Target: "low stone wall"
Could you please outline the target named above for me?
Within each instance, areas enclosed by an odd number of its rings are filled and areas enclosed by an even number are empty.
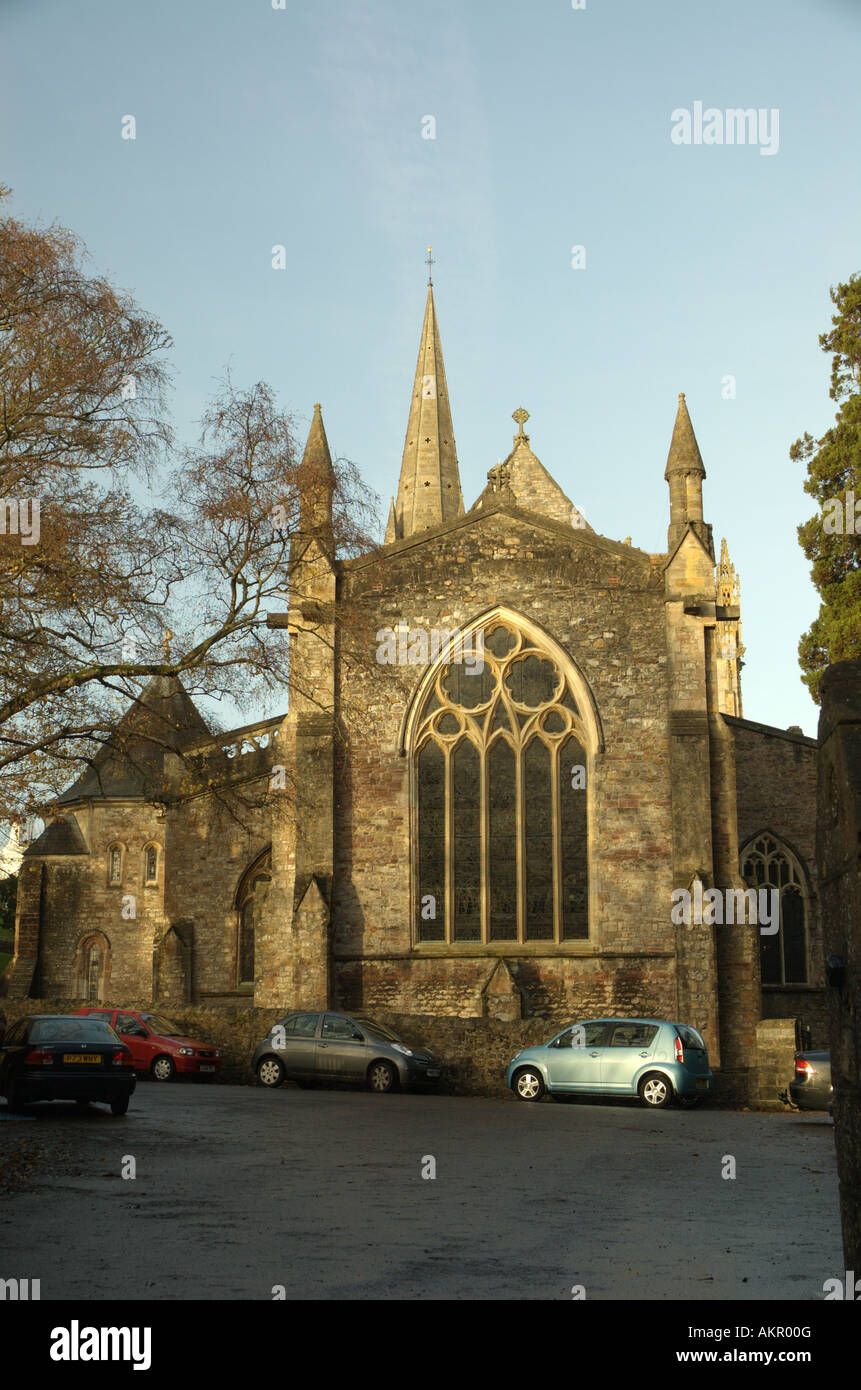
[[[794,1060],[796,1052],[796,1020],[792,1018],[762,1019],[757,1026],[757,1076],[759,1108],[780,1110],[784,1108],[779,1099],[780,1093],[787,1090],[794,1077]]]
[[[504,1088],[507,1063],[522,1048],[546,1041],[572,1019],[535,1019],[512,1022],[432,1016],[409,1016],[375,1010],[374,1016],[397,1031],[407,1043],[424,1045],[440,1056],[444,1071],[442,1093],[502,1098],[511,1094]],[[241,1005],[215,1005],[155,1006],[145,1001],[130,1002],[126,999],[112,1007],[162,1012],[188,1036],[215,1045],[222,1054],[221,1080],[233,1084],[257,1084],[250,1070],[251,1056],[273,1023],[285,1015],[283,1008],[264,1010]],[[776,1095],[787,1086],[793,1075],[794,1021],[779,1020],[760,1023],[762,1067],[758,1093],[763,1108],[780,1108]],[[0,1005],[6,1013],[8,1027],[19,1016],[32,1013],[72,1013],[81,1007],[81,1001],[4,999]],[[716,1104],[734,1106],[752,1103],[729,1074],[722,1085],[721,1072],[716,1072]]]

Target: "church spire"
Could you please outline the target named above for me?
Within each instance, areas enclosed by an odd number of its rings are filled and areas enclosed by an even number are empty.
[[[332,505],[336,482],[320,404],[314,404],[314,413],[303,456],[297,475],[300,495],[300,530],[307,534],[318,534],[332,549]]]
[[[702,482],[706,475],[702,459],[686,404],[684,393],[679,393],[677,413],[664,476],[670,487],[670,524],[668,532],[668,548],[671,554],[691,525],[710,554],[714,558],[711,529],[703,520]]]
[[[684,394],[679,392],[677,414],[664,476],[668,481],[676,474],[696,473],[701,479],[706,477],[704,466],[687,407]]]
[[[403,455],[398,492],[394,510],[395,534],[392,539],[402,539],[417,532],[444,524],[463,513],[463,504],[450,408],[432,285],[429,280],[425,312]]]

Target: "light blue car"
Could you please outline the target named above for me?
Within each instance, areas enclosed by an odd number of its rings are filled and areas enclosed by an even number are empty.
[[[545,1044],[522,1049],[508,1065],[505,1083],[523,1101],[539,1101],[546,1092],[555,1097],[578,1094],[637,1096],[647,1108],[664,1108],[675,1099],[683,1106],[695,1107],[713,1092],[714,1077],[709,1067],[707,1049],[700,1034],[688,1025],[653,1019],[605,1018],[572,1024]]]

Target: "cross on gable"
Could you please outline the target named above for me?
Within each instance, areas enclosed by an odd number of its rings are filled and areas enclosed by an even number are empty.
[[[530,417],[528,411],[521,407],[516,410],[512,413],[512,418],[518,423],[520,436],[524,436],[524,424]]]

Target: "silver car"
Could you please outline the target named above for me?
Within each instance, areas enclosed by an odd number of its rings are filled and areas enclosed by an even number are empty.
[[[663,1108],[675,1100],[683,1106],[695,1107],[713,1092],[713,1080],[706,1047],[701,1035],[689,1025],[654,1019],[605,1018],[572,1024],[543,1045],[525,1048],[507,1065],[506,1082],[520,1100],[539,1101],[546,1092],[556,1097],[577,1094],[636,1096],[649,1108]]]
[[[432,1087],[438,1084],[441,1076],[440,1062],[429,1049],[409,1046],[388,1026],[362,1016],[325,1011],[290,1013],[275,1024],[256,1050],[252,1059],[252,1069],[261,1083],[268,1087],[278,1087],[287,1079],[304,1087],[327,1081],[343,1081],[363,1084],[379,1094],[400,1088]]]

